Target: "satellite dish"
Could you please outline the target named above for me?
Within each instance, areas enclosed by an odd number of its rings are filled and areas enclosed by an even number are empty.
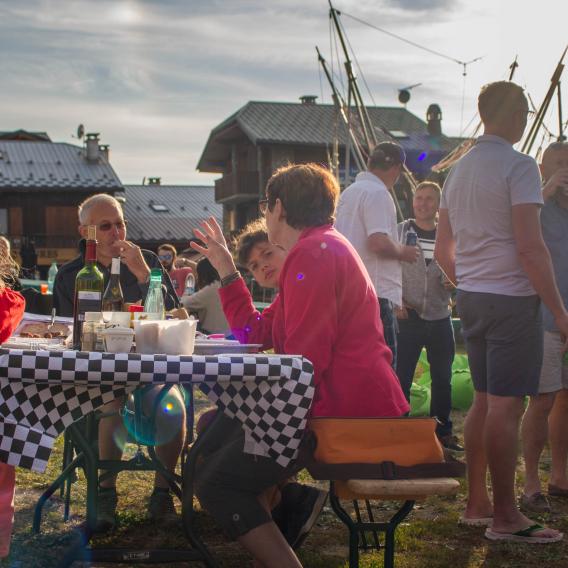
[[[77,137],[78,139],[82,139],[85,133],[85,128],[83,124],[79,124],[79,125],[77,128]]]
[[[423,84],[419,83],[399,89],[398,90],[399,92],[398,99],[400,103],[405,104],[410,100],[411,96],[410,90]]]

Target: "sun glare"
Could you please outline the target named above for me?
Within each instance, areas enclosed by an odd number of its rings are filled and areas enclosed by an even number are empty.
[[[121,1],[123,2],[118,2],[110,9],[109,14],[112,21],[120,24],[131,25],[138,23],[141,19],[141,11],[139,6],[135,2],[127,1]]]

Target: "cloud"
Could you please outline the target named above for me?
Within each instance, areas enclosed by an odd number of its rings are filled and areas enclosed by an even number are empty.
[[[427,12],[452,11],[456,9],[458,3],[454,0],[385,0],[386,4],[399,9],[410,12]]]

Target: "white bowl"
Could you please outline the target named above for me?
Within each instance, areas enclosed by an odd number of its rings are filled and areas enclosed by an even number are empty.
[[[113,353],[129,353],[132,347],[134,338],[134,332],[132,329],[123,327],[113,327],[105,329],[102,333],[105,343],[105,351]]]
[[[112,312],[102,311],[104,323],[124,327],[130,327],[131,315],[129,312],[124,312],[120,311]]]

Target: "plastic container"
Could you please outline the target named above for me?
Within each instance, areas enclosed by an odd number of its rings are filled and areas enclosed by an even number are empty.
[[[89,352],[96,351],[104,351],[104,346],[102,339],[101,334],[104,329],[104,325],[102,322],[102,314],[99,312],[85,312],[85,320],[82,327],[81,346],[81,350]]]
[[[103,311],[102,316],[105,324],[109,324],[113,326],[128,327],[130,326],[131,316],[130,312],[123,312],[119,311],[113,312],[107,311]]]
[[[192,355],[194,350],[196,329],[198,320],[192,319],[184,320],[138,320],[133,322],[136,338],[136,349],[137,353],[156,354],[185,355]]]
[[[105,343],[105,351],[112,353],[129,353],[132,347],[134,338],[134,331],[128,327],[111,327],[104,330],[102,333]]]
[[[56,274],[57,276],[58,270],[57,264],[54,260],[49,268],[47,280],[48,284],[48,290],[51,294],[53,291],[54,285]]]

